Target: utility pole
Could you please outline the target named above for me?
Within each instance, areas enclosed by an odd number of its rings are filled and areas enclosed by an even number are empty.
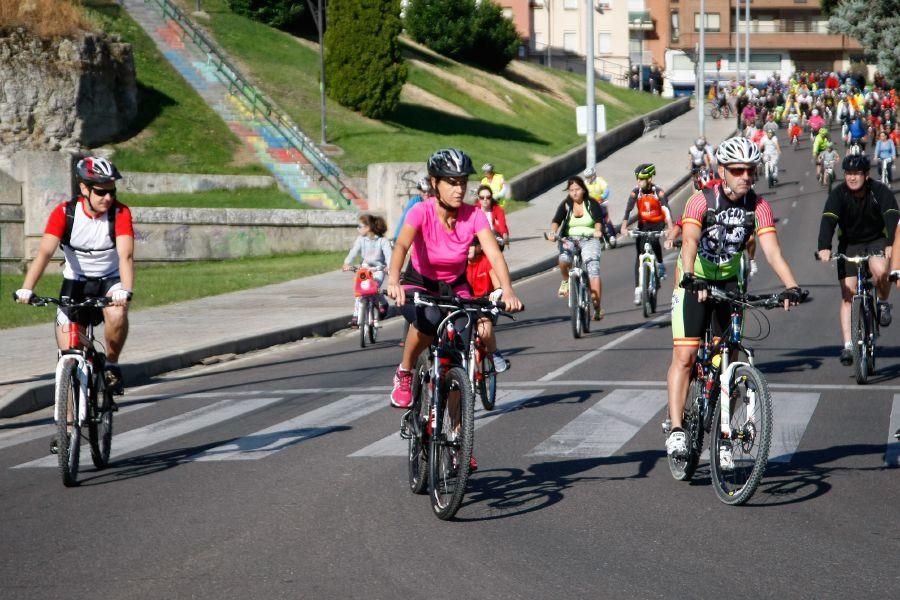
[[[698,119],[698,135],[705,138],[705,124],[704,120],[705,114],[705,24],[705,0],[700,0],[700,29],[698,57],[698,88],[697,97]]]
[[[741,80],[741,61],[740,50],[741,46],[740,41],[740,8],[741,0],[735,0],[735,15],[734,19],[735,41],[735,57],[736,79],[737,84],[739,85]]]
[[[750,69],[750,27],[751,23],[750,18],[750,0],[746,0],[745,9],[746,22],[745,37],[745,58],[747,86],[749,87],[751,74]]]
[[[551,17],[551,0],[544,0],[547,10],[547,66],[552,68],[551,35],[551,28],[552,24]]]
[[[320,144],[324,146],[327,142],[326,104],[325,97],[325,75],[324,52],[324,0],[318,0],[318,5],[317,10],[314,9],[311,0],[306,0],[310,11],[314,19],[318,31],[320,51],[320,101],[321,123],[321,139]]]
[[[596,161],[596,113],[595,90],[594,47],[594,19],[593,0],[585,0],[584,5],[587,11],[586,26],[586,99],[587,107],[586,148],[586,169],[595,167]]]

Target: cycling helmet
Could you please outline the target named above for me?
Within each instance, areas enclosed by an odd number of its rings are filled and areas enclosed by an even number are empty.
[[[827,141],[825,145],[826,149],[830,150],[831,149],[834,147],[834,143],[830,141]]]
[[[482,172],[493,172],[494,168],[492,164],[490,163],[486,163],[481,167]]]
[[[419,179],[416,185],[417,189],[423,192],[427,192],[430,188],[430,181],[428,177],[423,177]]]
[[[644,163],[635,168],[634,172],[637,179],[643,180],[652,178],[656,173],[656,169],[654,165],[650,163]]]
[[[814,116],[818,116],[819,114],[819,113],[818,109],[813,109],[812,111],[812,115]]]
[[[861,171],[867,174],[870,169],[870,162],[868,156],[864,154],[852,154],[845,157],[842,162],[842,169],[845,171]]]
[[[721,165],[726,165],[738,163],[745,164],[755,164],[761,162],[761,155],[758,146],[748,139],[741,137],[732,137],[723,142],[719,147],[716,153],[716,160]]]
[[[78,162],[76,166],[76,174],[81,181],[87,183],[109,183],[122,178],[122,176],[114,164],[104,158],[98,157],[85,157]]]
[[[458,149],[449,148],[436,151],[429,159],[427,163],[427,170],[429,175],[435,177],[461,177],[476,173],[470,157]]]
[[[848,151],[848,156],[858,156],[862,154],[861,147],[857,144],[853,143],[850,147]]]
[[[702,137],[700,137],[695,140],[695,145],[698,149],[702,149],[705,145],[707,141]]]
[[[583,175],[584,178],[590,178],[595,176],[596,172],[594,168],[588,168],[584,170]]]

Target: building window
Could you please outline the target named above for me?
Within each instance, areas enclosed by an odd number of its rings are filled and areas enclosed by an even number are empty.
[[[502,13],[505,18],[509,20],[513,20],[513,9],[511,8],[502,8]]]
[[[577,10],[578,8],[579,1],[577,0],[564,0],[564,4],[563,5],[565,10]]]
[[[599,32],[598,37],[598,54],[612,54],[612,32]]]
[[[671,12],[671,42],[678,42],[680,35],[680,14],[676,9]]]
[[[708,32],[720,32],[720,17],[719,13],[705,13],[706,18],[705,29]],[[700,17],[699,13],[694,13],[694,31],[699,33],[700,27]]]
[[[532,40],[533,49],[537,51],[546,49],[546,44],[545,37],[543,32],[535,31],[534,36]]]
[[[577,36],[577,32],[571,31],[566,31],[563,35],[563,47],[565,51],[574,53],[577,52],[577,47],[578,41]]]

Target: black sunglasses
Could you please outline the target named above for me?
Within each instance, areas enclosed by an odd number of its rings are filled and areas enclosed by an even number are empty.
[[[114,200],[118,194],[116,188],[108,189],[91,186],[88,188],[96,195],[101,198],[109,194]]]
[[[756,171],[756,167],[726,167],[726,169],[732,176],[739,177],[746,175],[753,175]]]

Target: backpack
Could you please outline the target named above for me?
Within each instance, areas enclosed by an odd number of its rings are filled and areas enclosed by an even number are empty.
[[[636,203],[639,220],[641,222],[659,223],[665,220],[665,215],[660,201],[657,194],[658,189],[655,185],[650,193],[642,193],[640,189],[636,188],[637,197]]]
[[[113,203],[107,213],[109,231],[108,234],[112,244],[111,248],[99,249],[85,249],[72,246],[71,241],[71,236],[74,225],[75,214],[78,204],[79,197],[74,197],[66,203],[65,210],[65,225],[63,235],[61,239],[61,245],[76,251],[88,253],[98,250],[107,250],[116,247],[115,225],[117,208],[117,203]]]
[[[757,196],[751,189],[744,198],[744,216],[743,227],[747,233],[745,239],[745,243],[750,236],[754,234],[756,226],[756,217],[755,213],[757,202]],[[703,230],[713,225],[717,224],[716,214],[719,207],[719,194],[717,189],[711,188],[704,188],[702,191],[706,201],[707,207],[703,221]],[[726,229],[736,227],[733,225],[730,226],[726,225]]]

